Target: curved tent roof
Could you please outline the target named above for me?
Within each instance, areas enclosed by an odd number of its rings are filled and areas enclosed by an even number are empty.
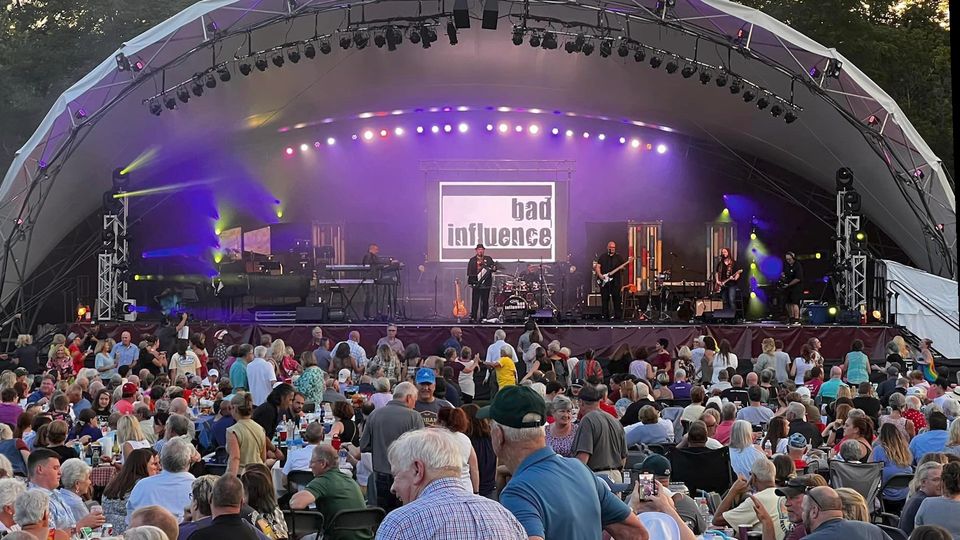
[[[893,100],[846,58],[761,12],[724,0],[680,0],[664,14],[651,0],[499,2],[499,29],[480,29],[484,4],[479,0],[467,0],[472,26],[459,32],[459,46],[446,45],[444,37],[428,52],[406,43],[394,52],[373,48],[340,50],[337,38],[389,22],[403,28],[432,23],[442,37],[455,2],[284,0],[203,0],[122,45],[117,52],[145,64],[142,72],[121,71],[111,56],[60,96],[32,137],[18,153],[0,185],[1,232],[9,247],[4,297],[33,270],[67,232],[100,205],[114,167],[131,162],[146,149],[175,139],[180,153],[194,140],[217,138],[248,146],[264,145],[283,127],[317,123],[325,119],[444,103],[543,108],[645,123],[717,143],[780,165],[832,192],[838,167],[852,168],[867,217],[879,226],[923,269],[955,277],[955,229],[938,230],[937,224],[955,224],[955,199],[941,164]],[[650,54],[663,51],[727,73],[796,103],[799,119],[788,126],[741,104],[725,105],[729,97],[679,77],[653,76],[630,58],[598,58],[564,54],[564,42],[581,33],[595,38],[627,36]],[[280,72],[256,73],[238,81],[235,59],[290,43],[303,44],[330,36],[334,51]],[[156,119],[146,110],[149,99],[173,88],[222,63],[234,72],[234,81],[217,89],[188,111],[165,111]],[[556,31],[561,45],[557,50],[513,46],[510,35],[515,25]],[[829,61],[841,62],[839,77],[810,76],[811,65],[824,72]],[[881,121],[878,127],[866,125],[871,114]]]

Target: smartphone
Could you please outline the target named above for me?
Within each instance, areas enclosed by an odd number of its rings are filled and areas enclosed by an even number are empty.
[[[641,500],[650,500],[656,497],[658,493],[658,487],[659,483],[657,482],[652,474],[639,474],[637,478],[637,492]]]

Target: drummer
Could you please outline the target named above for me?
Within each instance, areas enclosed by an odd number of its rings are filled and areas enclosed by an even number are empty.
[[[540,282],[540,275],[539,266],[534,264],[528,264],[525,272],[521,273],[519,277],[520,280],[529,283]]]

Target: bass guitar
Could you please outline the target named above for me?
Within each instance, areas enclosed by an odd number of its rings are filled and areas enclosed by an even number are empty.
[[[456,293],[454,305],[453,310],[453,314],[458,320],[462,318],[467,316],[467,310],[461,296],[461,283],[458,277],[455,281],[455,289]]]
[[[603,287],[613,280],[613,276],[628,265],[635,257],[631,256],[623,263],[609,272],[602,274],[600,273],[599,266],[596,267],[596,282],[599,287]]]
[[[716,292],[720,292],[727,284],[738,281],[741,275],[743,270],[737,270],[734,274],[729,277],[721,282],[714,282],[716,286]]]

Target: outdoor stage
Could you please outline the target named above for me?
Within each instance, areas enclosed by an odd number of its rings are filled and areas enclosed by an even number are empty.
[[[672,346],[689,345],[695,336],[709,335],[730,341],[734,353],[741,359],[753,358],[761,352],[761,340],[767,337],[783,340],[786,352],[797,357],[803,344],[811,337],[818,337],[822,344],[821,352],[827,360],[842,360],[854,338],[864,341],[864,350],[872,360],[880,361],[885,358],[884,345],[901,332],[892,326],[789,326],[773,324],[750,323],[734,325],[708,325],[698,324],[676,325],[540,325],[545,343],[557,339],[577,357],[592,347],[602,359],[608,357],[624,342],[632,346],[652,346],[659,337],[667,338]],[[475,325],[438,322],[398,322],[398,338],[405,344],[418,343],[423,355],[439,354],[442,343],[449,338],[451,328],[458,325],[463,331],[463,344],[484,353],[493,340],[493,333],[498,328],[505,329],[508,343],[515,344],[523,331],[523,325]],[[311,348],[311,334],[314,324],[296,324],[280,325],[192,322],[190,331],[205,333],[208,345],[213,343],[213,333],[220,329],[228,329],[232,343],[258,343],[261,335],[268,334],[275,339],[282,339],[298,353]],[[351,325],[322,324],[324,335],[336,341],[344,340],[350,330],[358,330],[361,335],[361,344],[370,356],[374,355],[376,342],[386,335],[386,323],[364,323]],[[115,323],[102,324],[110,337],[117,339],[123,330],[131,330],[135,344],[140,335],[156,333],[157,322]],[[73,330],[89,328],[89,325],[75,325]]]

